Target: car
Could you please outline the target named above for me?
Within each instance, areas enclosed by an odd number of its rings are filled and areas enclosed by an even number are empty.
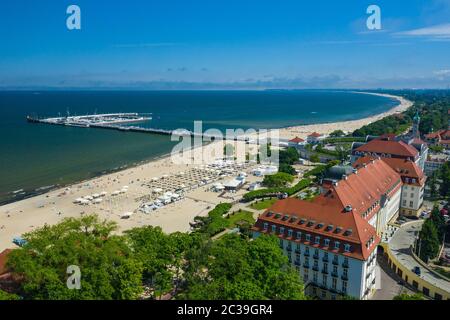
[[[415,266],[417,267],[414,267],[412,271],[417,275],[420,276],[421,274],[421,270],[419,266]]]

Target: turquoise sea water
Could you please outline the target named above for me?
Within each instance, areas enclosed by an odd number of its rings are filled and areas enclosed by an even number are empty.
[[[383,112],[398,104],[395,100],[383,97],[346,92],[324,91],[136,91],[109,91],[59,92],[0,92],[0,202],[14,198],[21,198],[20,193],[11,193],[22,188],[27,194],[43,187],[68,184],[95,176],[103,172],[157,157],[169,152],[174,144],[169,137],[151,134],[127,133],[106,130],[31,124],[27,123],[25,119],[26,115],[49,116],[65,115],[68,109],[71,114],[82,114],[124,112],[152,113],[153,120],[141,125],[159,128],[170,129],[182,128],[193,129],[193,120],[202,120],[205,128],[274,128],[301,124],[318,123],[357,119]]]

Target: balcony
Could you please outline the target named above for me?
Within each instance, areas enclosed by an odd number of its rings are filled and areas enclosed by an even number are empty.
[[[315,265],[313,267],[314,272],[315,271],[319,271],[319,267]]]
[[[310,255],[311,254],[307,251],[305,251],[304,254],[304,256],[309,257]]]
[[[294,264],[297,266],[301,266],[301,262],[299,260],[295,260]]]
[[[328,256],[324,256],[322,259],[323,262],[329,262],[329,260]]]
[[[290,246],[289,246],[285,249],[289,252],[293,251],[292,250],[292,247]]]
[[[349,263],[345,261],[342,263],[342,267],[345,268],[349,268]]]
[[[319,254],[314,254],[313,257],[315,259],[319,259]]]
[[[297,254],[301,254],[301,250],[298,248],[296,249],[295,250],[296,255]]]
[[[328,274],[328,272],[329,274],[328,269],[322,269],[321,273],[322,272],[324,274]]]
[[[339,265],[339,264],[338,260],[334,260],[333,258],[332,264],[335,265]]]
[[[344,275],[344,273],[341,277],[342,280],[347,281],[348,281],[348,275]]]
[[[333,271],[331,272],[331,276],[337,278],[338,277],[338,273]]]
[[[303,265],[304,268],[309,268],[310,266],[309,267],[309,262],[305,262]]]

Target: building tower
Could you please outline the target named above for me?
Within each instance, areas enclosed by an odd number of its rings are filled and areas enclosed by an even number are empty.
[[[420,140],[419,124],[420,126],[420,118],[418,110],[417,111],[413,119],[413,126],[412,130],[413,138],[419,138]]]

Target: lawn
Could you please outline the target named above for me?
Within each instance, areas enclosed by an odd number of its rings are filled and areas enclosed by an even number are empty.
[[[238,211],[234,213],[232,213],[226,218],[229,222],[229,226],[232,227],[236,227],[237,225],[237,223],[242,222],[244,221],[250,223],[248,224],[253,224],[255,223],[255,219],[253,217],[253,213],[248,211],[242,211]]]
[[[251,208],[257,210],[261,210],[266,209],[273,205],[277,200],[277,198],[270,198],[268,199],[256,201],[250,205],[248,206]]]

